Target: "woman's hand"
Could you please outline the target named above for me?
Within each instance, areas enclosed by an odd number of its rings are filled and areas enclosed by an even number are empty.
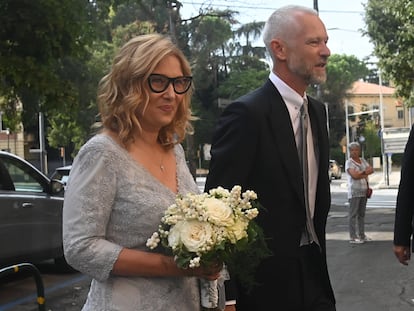
[[[220,273],[223,267],[223,263],[217,263],[207,266],[202,266],[195,268],[189,268],[185,270],[189,273],[189,275],[194,276],[212,281],[217,279],[220,277]]]

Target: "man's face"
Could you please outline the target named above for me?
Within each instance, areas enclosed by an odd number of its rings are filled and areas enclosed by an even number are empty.
[[[313,84],[319,84],[326,81],[326,68],[327,60],[330,55],[330,51],[327,45],[328,38],[326,30],[323,24],[318,17],[310,14],[304,14],[299,17],[296,31],[293,31],[294,34],[287,43],[287,47],[289,51],[287,55],[287,65],[292,74],[303,81],[306,85]]]

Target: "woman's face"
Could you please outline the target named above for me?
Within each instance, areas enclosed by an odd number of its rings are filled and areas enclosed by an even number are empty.
[[[353,158],[359,158],[360,154],[360,148],[358,147],[354,147],[350,148],[350,157]]]
[[[145,81],[144,84],[148,91],[149,95],[149,103],[144,111],[144,107],[139,107],[139,113],[138,117],[144,131],[158,131],[163,127],[171,123],[175,116],[178,107],[180,104],[185,94],[177,94],[174,90],[172,81],[170,81],[165,91],[157,92],[152,91],[147,81]],[[170,78],[182,77],[183,75],[179,59],[173,55],[168,55],[160,62],[151,74],[154,75],[161,75],[162,80],[164,76]],[[159,84],[163,82],[155,76],[153,81],[154,89],[159,89]]]

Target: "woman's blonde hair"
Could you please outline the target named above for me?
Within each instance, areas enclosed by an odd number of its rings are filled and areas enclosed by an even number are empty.
[[[143,105],[144,112],[149,102],[149,89],[144,86],[147,82],[149,76],[162,59],[168,55],[174,55],[179,59],[184,76],[191,76],[191,69],[188,61],[180,49],[173,43],[169,37],[159,34],[151,34],[134,37],[123,46],[114,58],[110,72],[101,79],[98,89],[98,102],[101,120],[103,127],[117,133],[122,144],[126,147],[134,142],[134,135],[140,134],[142,130],[141,125],[137,117],[137,111],[139,106]],[[171,148],[176,144],[183,141],[187,133],[191,134],[193,130],[190,121],[194,119],[191,113],[190,105],[193,88],[183,95],[182,101],[178,106],[176,114],[172,122],[160,130],[158,141],[166,148]]]

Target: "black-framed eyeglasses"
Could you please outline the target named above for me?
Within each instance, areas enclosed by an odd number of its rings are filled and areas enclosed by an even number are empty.
[[[148,79],[148,83],[150,88],[152,92],[156,93],[160,93],[165,91],[168,87],[171,82],[174,90],[176,94],[182,94],[186,93],[189,89],[191,85],[192,81],[192,76],[183,76],[171,78],[160,74],[151,74]]]

